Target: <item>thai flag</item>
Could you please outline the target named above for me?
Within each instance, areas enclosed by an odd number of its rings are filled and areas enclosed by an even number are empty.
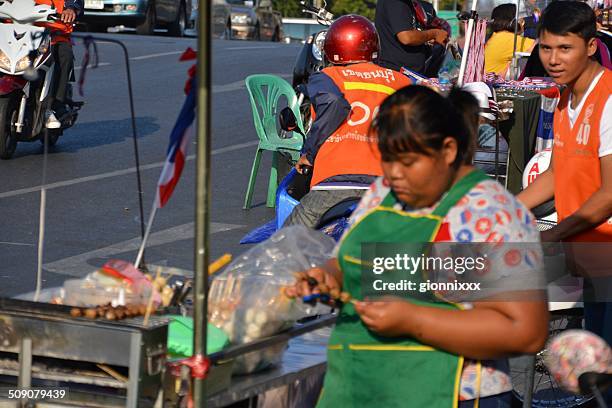
[[[173,192],[178,182],[185,164],[187,148],[190,141],[191,137],[195,131],[195,118],[196,102],[195,87],[191,87],[170,136],[170,141],[167,153],[167,158],[161,173],[158,183],[156,202],[157,207],[161,208],[165,206]]]
[[[547,149],[551,149],[553,144],[553,119],[555,110],[560,99],[560,93],[558,87],[552,87],[538,91],[541,96],[541,105],[536,136],[536,145],[535,152],[537,153]]]

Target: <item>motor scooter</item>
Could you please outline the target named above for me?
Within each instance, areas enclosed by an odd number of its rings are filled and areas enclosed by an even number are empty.
[[[36,4],[33,0],[0,1],[0,159],[10,159],[16,150],[17,142],[27,142],[40,141],[51,146],[56,144],[63,131],[73,126],[76,121],[83,102],[74,102],[69,105],[65,114],[60,117],[61,127],[57,129],[46,129],[45,124],[45,114],[48,108],[49,95],[52,87],[55,68],[51,50],[51,32],[44,24],[58,20],[57,10],[53,6]],[[72,100],[70,86],[67,92],[68,100]]]

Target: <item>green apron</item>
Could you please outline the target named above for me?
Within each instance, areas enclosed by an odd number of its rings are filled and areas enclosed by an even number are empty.
[[[379,336],[367,329],[350,303],[346,303],[340,310],[337,322],[329,340],[327,371],[323,389],[317,407],[382,407],[449,408],[457,406],[460,377],[464,358],[422,344],[411,338],[391,338]],[[392,191],[387,195],[380,205],[369,212],[352,226],[340,244],[338,261],[343,272],[343,288],[357,299],[362,299],[361,279],[362,269],[362,243],[423,243],[423,248],[434,239],[446,214],[474,186],[488,177],[479,170],[474,170],[460,180],[451,188],[431,214],[421,215],[394,209],[393,205],[398,202]],[[458,306],[432,299],[415,301],[415,303],[444,308],[456,308]],[[419,280],[421,273],[417,272],[414,277]]]

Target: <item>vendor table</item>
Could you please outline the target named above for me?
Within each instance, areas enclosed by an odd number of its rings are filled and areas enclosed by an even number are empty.
[[[318,391],[314,394],[306,394],[298,390],[297,385],[307,380],[316,389],[317,379],[321,378],[326,369],[326,357],[327,343],[330,332],[330,328],[324,328],[292,339],[287,350],[285,351],[281,364],[272,369],[249,375],[236,376],[232,377],[230,388],[209,397],[207,401],[207,408],[221,407],[265,393],[270,390],[286,386],[281,394],[290,404],[286,403],[281,406],[314,406],[318,397]]]

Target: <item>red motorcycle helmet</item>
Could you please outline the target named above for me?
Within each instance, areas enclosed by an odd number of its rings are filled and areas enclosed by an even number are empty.
[[[329,28],[326,35],[324,45],[324,53],[329,62],[333,64],[349,64],[363,62],[369,62],[377,58],[379,50],[379,40],[377,32],[373,23],[365,17],[357,15],[346,15],[336,20]]]

